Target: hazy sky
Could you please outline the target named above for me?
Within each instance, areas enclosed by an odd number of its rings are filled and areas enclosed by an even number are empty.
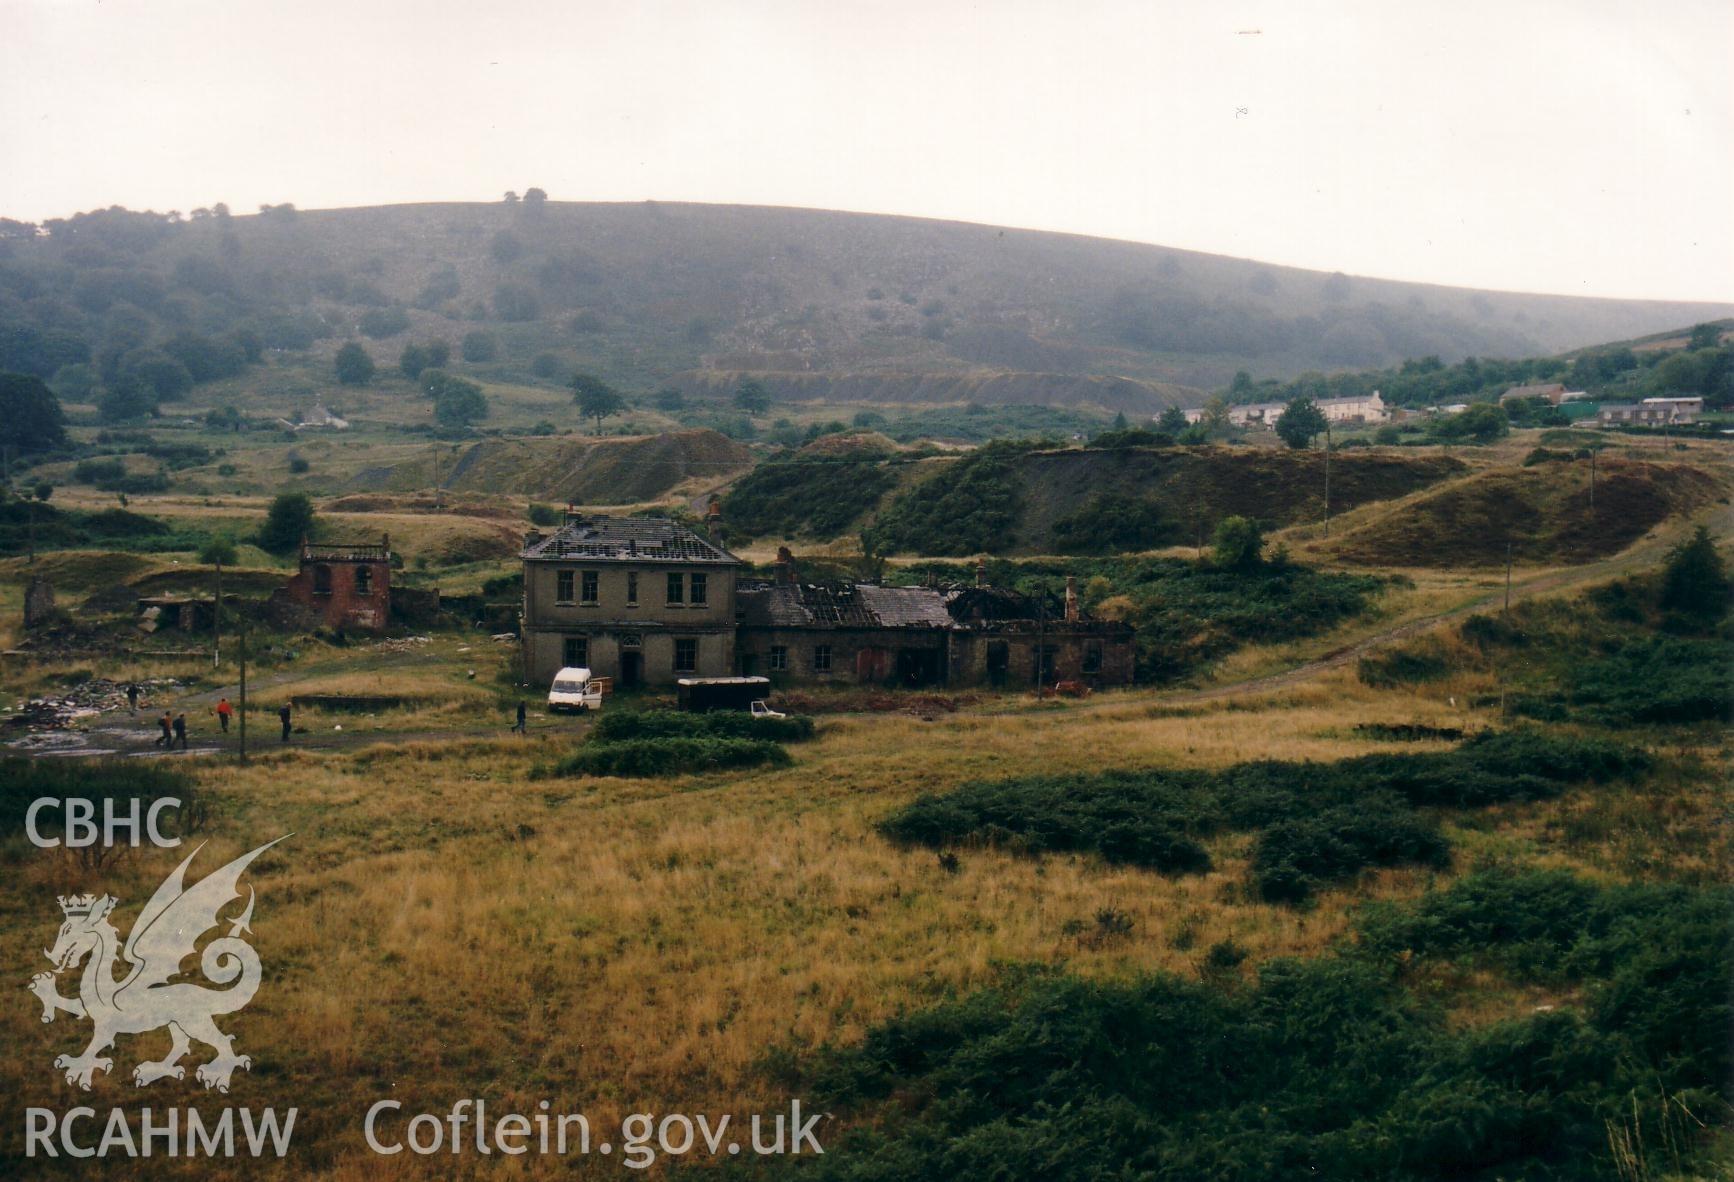
[[[0,215],[33,220],[106,205],[183,210],[226,200],[238,213],[284,200],[305,208],[432,200],[486,200],[539,184],[556,200],[681,200],[822,207],[931,216],[1104,235],[1353,273],[1505,289],[1734,301],[1734,4],[1727,0],[1377,0],[1324,3],[887,0],[485,0],[0,0]]]

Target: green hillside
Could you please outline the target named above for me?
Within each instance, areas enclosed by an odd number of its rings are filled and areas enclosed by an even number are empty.
[[[203,209],[186,219],[108,209],[31,227],[5,222],[0,237],[0,367],[50,377],[69,404],[97,404],[115,388],[146,385],[165,403],[208,388],[194,404],[309,403],[334,384],[333,359],[343,341],[360,342],[384,376],[408,344],[438,339],[451,345],[453,369],[507,393],[515,414],[552,413],[571,372],[588,370],[642,394],[670,386],[700,400],[729,393],[742,373],[762,374],[775,397],[823,402],[1095,404],[1134,412],[1196,397],[1241,369],[1276,377],[1317,369],[1389,365],[1405,357],[1524,356],[1652,333],[1729,313],[1719,306],[1482,292],[1326,274],[1126,242],[908,218],[751,206],[544,203],[440,204],[298,212],[284,205],[247,217]]]

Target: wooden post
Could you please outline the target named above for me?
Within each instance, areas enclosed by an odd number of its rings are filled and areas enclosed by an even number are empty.
[[[244,617],[240,622],[238,639],[239,683],[239,757],[241,762],[247,762],[247,635]]]
[[[1330,465],[1332,445],[1330,425],[1327,417],[1325,430],[1327,441],[1325,453],[1324,476],[1324,537],[1328,539],[1330,527]]]
[[[1598,448],[1591,447],[1591,471],[1589,507],[1593,518],[1595,510],[1595,496]]]
[[[1506,548],[1506,564],[1504,598],[1504,613],[1509,615],[1512,575],[1512,543],[1508,540]]]
[[[220,666],[221,629],[223,604],[222,585],[222,564],[220,558],[215,564],[215,598],[213,620],[214,637],[213,642],[213,669]]]

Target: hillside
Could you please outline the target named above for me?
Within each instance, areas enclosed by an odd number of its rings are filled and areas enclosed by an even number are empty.
[[[1250,516],[1274,528],[1317,519],[1323,507],[1323,454],[1269,449],[1147,448],[1035,450],[996,445],[956,458],[930,458],[910,463],[907,457],[801,456],[762,465],[735,486],[723,503],[729,526],[752,534],[800,533],[821,541],[870,523],[885,551],[939,555],[1093,553],[1195,543],[1226,516]],[[1465,471],[1462,462],[1445,456],[1353,452],[1332,458],[1332,505],[1337,512],[1380,501],[1395,500]],[[836,496],[840,485],[855,491],[846,501]]]
[[[343,339],[360,339],[384,369],[414,340],[490,338],[452,363],[482,381],[558,389],[573,370],[591,370],[638,392],[673,384],[700,398],[728,392],[742,373],[760,374],[780,396],[832,402],[1090,402],[1131,411],[1196,398],[1243,368],[1272,377],[1319,369],[1389,365],[1406,357],[1523,356],[1644,335],[1728,314],[1721,306],[1486,292],[1341,276],[1120,241],[900,217],[759,207],[556,203],[438,204],[298,212],[284,205],[249,217],[201,210],[190,220],[113,210],[48,221],[45,233],[0,240],[0,367],[54,376],[71,402],[96,401],[104,385],[143,379],[172,402],[181,362],[194,380],[241,402],[258,383],[283,387],[289,373],[330,381],[332,356]]]
[[[1688,464],[1605,458],[1598,465],[1592,513],[1587,462],[1550,462],[1529,467],[1489,469],[1429,490],[1353,528],[1321,550],[1342,561],[1367,566],[1456,568],[1504,564],[1508,546],[1516,562],[1581,563],[1620,552],[1671,516],[1690,512],[1726,495],[1726,476]]]
[[[753,458],[746,447],[713,431],[696,430],[645,437],[600,439],[570,436],[548,439],[487,440],[470,444],[447,456],[434,453],[408,462],[363,470],[353,481],[353,490],[406,492],[435,486],[461,492],[506,494],[595,505],[626,504],[657,499],[693,479],[719,479],[749,467]]]

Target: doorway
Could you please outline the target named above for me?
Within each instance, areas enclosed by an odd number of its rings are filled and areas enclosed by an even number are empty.
[[[640,684],[642,672],[642,653],[637,651],[625,651],[620,654],[620,682],[622,688],[635,688]]]

